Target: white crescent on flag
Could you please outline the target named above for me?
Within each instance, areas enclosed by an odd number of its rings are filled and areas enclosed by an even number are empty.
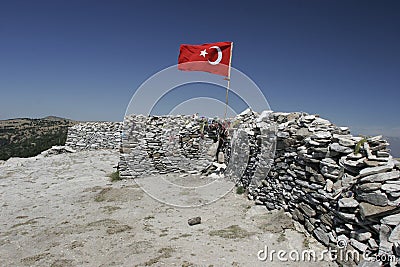
[[[216,60],[214,61],[212,61],[208,60],[208,61],[211,65],[215,65],[219,64],[222,59],[222,52],[220,48],[221,47],[215,46],[210,47],[209,49],[213,48],[217,50],[218,52],[218,56]]]

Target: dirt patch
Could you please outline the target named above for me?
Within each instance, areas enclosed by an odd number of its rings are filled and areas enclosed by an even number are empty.
[[[175,251],[176,250],[170,247],[165,247],[158,250],[158,253],[161,253],[161,255],[159,255],[156,257],[149,260],[144,263],[144,266],[150,266],[157,263],[162,259],[169,258],[171,257],[171,253]],[[141,265],[135,265],[138,266],[143,266]]]
[[[103,206],[105,207],[101,207],[101,209],[104,213],[111,214],[115,211],[121,209],[121,207],[117,206]]]
[[[106,232],[109,234],[114,234],[124,232],[128,230],[133,229],[129,226],[124,224],[121,224],[119,221],[111,219],[102,219],[104,220],[100,220],[87,224],[88,227],[102,227],[106,228]]]
[[[52,254],[48,253],[40,253],[42,254],[38,254],[28,257],[24,257],[26,258],[21,259],[21,263],[31,266],[32,265],[39,261],[48,257]]]
[[[139,241],[132,243],[129,245],[129,249],[132,254],[139,254],[147,252],[152,246],[151,242],[147,241]]]
[[[104,188],[96,195],[94,200],[97,202],[119,202],[136,201],[140,200],[143,196],[143,192],[139,189],[133,188],[119,188],[107,187],[105,188]]]
[[[50,266],[51,267],[71,267],[75,265],[71,264],[74,262],[72,260],[62,259],[58,259],[54,261]]]
[[[258,228],[259,228],[264,232],[279,233],[285,230],[286,229],[291,229],[295,230],[294,223],[293,225],[293,220],[284,211],[280,210],[281,211],[274,212],[270,212],[263,215],[258,215],[251,218],[256,222]]]
[[[38,223],[37,219],[43,218],[45,217],[39,217],[35,218],[28,220],[24,222],[18,223],[12,226],[11,227],[11,228],[15,228],[20,226],[29,225],[35,224]]]
[[[83,190],[83,192],[95,192],[99,191],[103,189],[103,187],[99,186],[93,186],[95,187],[90,187]]]
[[[228,239],[240,239],[245,238],[253,234],[249,232],[242,228],[237,225],[232,225],[224,229],[218,230],[210,231],[209,235],[212,236],[217,236]]]

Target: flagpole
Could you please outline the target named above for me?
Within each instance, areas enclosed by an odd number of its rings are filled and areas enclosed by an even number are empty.
[[[228,97],[230,86],[230,78],[231,70],[232,54],[233,46],[233,42],[231,42],[230,56],[229,63],[228,75],[227,82],[226,97],[226,101],[224,117],[224,122],[226,119],[227,113],[228,101]]]

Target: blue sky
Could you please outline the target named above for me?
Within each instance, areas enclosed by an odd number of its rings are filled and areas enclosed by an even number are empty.
[[[320,115],[339,125],[349,126],[357,133],[374,134],[381,133],[391,136],[400,136],[400,87],[400,1],[333,1],[329,0],[311,1],[121,1],[17,1],[0,1],[0,119],[19,117],[40,117],[53,115],[80,120],[122,120],[127,106],[135,90],[150,76],[167,67],[176,64],[181,43],[197,44],[220,41],[234,41],[232,65],[250,77],[262,90],[273,111],[302,111]],[[180,95],[190,98],[193,90],[181,91]]]

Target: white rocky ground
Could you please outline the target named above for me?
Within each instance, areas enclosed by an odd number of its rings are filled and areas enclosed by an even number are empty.
[[[274,262],[262,262],[257,259],[257,252],[266,246],[270,249],[301,250],[310,248],[319,251],[325,249],[311,237],[307,237],[302,233],[297,231],[287,214],[280,212],[268,212],[263,206],[254,206],[254,202],[247,200],[244,195],[239,195],[232,191],[222,198],[212,204],[196,208],[178,208],[161,203],[148,196],[133,180],[118,181],[111,183],[107,175],[115,171],[113,167],[118,161],[118,151],[99,150],[24,159],[11,159],[0,164],[0,266],[336,266],[329,262],[279,262],[275,254]],[[203,223],[189,227],[187,219],[201,215]],[[188,176],[187,179],[199,179],[194,176]]]

